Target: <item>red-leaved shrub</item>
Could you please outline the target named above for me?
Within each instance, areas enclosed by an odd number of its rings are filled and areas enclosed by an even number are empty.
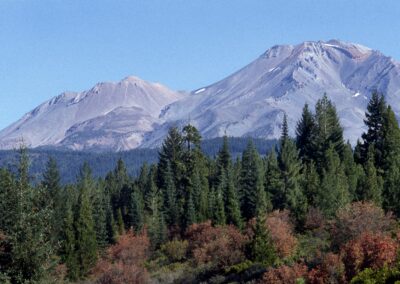
[[[337,215],[332,227],[331,234],[333,238],[333,244],[334,248],[338,248],[348,241],[356,238],[365,232],[378,233],[383,232],[387,232],[393,229],[395,225],[394,219],[391,214],[385,214],[383,210],[370,202],[355,202],[338,211]]]
[[[290,256],[295,252],[297,245],[297,240],[293,233],[294,227],[290,219],[289,211],[287,210],[280,211],[276,210],[271,213],[267,216],[266,223],[270,233],[271,238],[276,250],[277,254],[280,258],[284,258]]]
[[[262,279],[259,283],[272,284],[270,283],[277,284],[295,284],[297,280],[305,277],[307,273],[307,266],[301,263],[291,266],[283,265],[276,268],[272,268],[267,270],[264,274]]]
[[[328,253],[321,258],[321,262],[314,268],[309,271],[307,277],[307,283],[313,284],[336,283],[341,283],[345,282],[344,271],[344,266],[341,260],[339,255],[331,253]]]
[[[341,251],[343,256],[343,262],[345,266],[346,276],[348,280],[349,280],[359,272],[366,268],[376,269],[381,268],[385,265],[393,265],[396,259],[398,246],[397,242],[389,236],[381,234],[375,234],[367,232],[355,239],[350,241],[342,247]]]
[[[241,262],[245,260],[245,255],[244,250],[247,240],[247,238],[235,227],[231,225],[227,226],[221,226],[213,227],[209,221],[199,224],[193,224],[187,229],[186,236],[189,243],[189,252],[197,263],[208,264],[212,264],[222,269]]]
[[[93,271],[95,278],[97,278],[96,283],[101,284],[116,284],[129,283],[136,284],[149,282],[149,276],[147,271],[144,266],[144,262],[147,257],[148,250],[150,243],[146,232],[145,231],[140,235],[136,235],[132,232],[128,232],[125,234],[120,236],[117,243],[109,248],[105,257],[99,261]]]

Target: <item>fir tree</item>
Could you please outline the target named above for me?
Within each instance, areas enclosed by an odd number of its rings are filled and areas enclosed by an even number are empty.
[[[292,139],[288,135],[287,117],[284,116],[282,133],[280,141],[280,146],[278,158],[278,163],[281,173],[282,187],[282,191],[283,200],[282,204],[277,204],[277,208],[287,208],[296,216],[297,220],[302,219],[307,211],[307,205],[306,198],[300,186],[301,178],[301,164],[298,158],[298,151]]]
[[[137,186],[134,186],[133,190],[131,192],[129,212],[129,227],[133,227],[134,231],[139,233],[142,229],[144,225],[144,202],[142,193]]]
[[[297,124],[296,133],[296,144],[299,151],[299,155],[302,160],[307,163],[311,161],[314,157],[315,145],[314,146],[316,131],[316,127],[313,115],[309,109],[306,103],[303,109],[302,116]]]
[[[377,205],[377,206],[381,206],[382,202],[382,178],[377,175],[377,171],[374,165],[374,159],[375,155],[373,146],[371,145],[368,152],[368,156],[367,161],[365,165],[365,175],[364,180],[362,184],[363,185],[362,190],[360,193],[360,199],[363,200],[371,201]]]
[[[97,247],[96,234],[90,197],[91,192],[93,189],[93,181],[91,177],[91,171],[88,165],[85,163],[81,171],[78,183],[79,196],[77,205],[75,221],[76,241],[76,247],[78,262],[80,268],[78,276],[83,277],[86,275],[96,262],[97,258]]]
[[[303,191],[305,195],[307,198],[308,203],[310,206],[317,207],[317,202],[316,198],[318,193],[320,189],[320,182],[321,184],[320,178],[316,170],[316,168],[313,161],[307,164],[306,164],[304,168],[304,172],[302,182]]]
[[[350,202],[350,195],[349,197],[347,178],[345,175],[343,167],[340,161],[339,155],[335,150],[333,146],[328,148],[325,155],[326,166],[323,170],[321,185],[320,190],[317,196],[317,202],[318,206],[322,211],[325,215],[330,217],[334,215],[339,208],[342,208]]]
[[[382,150],[383,156],[382,167],[384,170],[384,179],[383,204],[385,209],[393,211],[400,217],[400,193],[398,186],[400,183],[400,132],[398,123],[393,112],[389,105],[384,116],[383,139],[383,145]]]
[[[368,157],[368,150],[370,146],[373,146],[375,150],[375,166],[379,169],[381,169],[383,165],[382,163],[383,153],[383,137],[384,117],[386,110],[386,103],[383,95],[375,91],[374,91],[368,104],[366,113],[365,114],[366,118],[364,122],[368,129],[367,132],[362,134],[363,143],[358,144],[357,148],[360,155],[358,162],[363,164],[367,162]]]
[[[316,135],[315,140],[315,154],[318,169],[320,170],[323,168],[325,153],[328,149],[331,145],[341,158],[343,154],[344,145],[343,136],[343,130],[340,124],[336,109],[332,102],[328,99],[326,94],[324,94],[323,98],[319,100],[316,104],[315,111]]]
[[[226,224],[226,218],[224,201],[223,192],[223,188],[226,186],[222,183],[220,183],[220,185],[215,192],[215,197],[213,215],[214,216],[213,220],[215,225],[222,225]]]
[[[238,197],[237,192],[234,186],[233,170],[231,165],[228,165],[227,178],[225,185],[226,183],[225,195],[226,193],[225,209],[227,221],[228,224],[232,224],[240,228],[242,227],[243,223],[240,208],[240,202]]]
[[[265,170],[265,182],[264,186],[267,193],[267,198],[271,200],[272,204],[269,209],[276,209],[283,208],[283,204],[285,203],[285,196],[283,187],[283,183],[281,177],[280,169],[278,165],[278,161],[275,152],[275,150],[271,150],[267,157],[266,161]]]
[[[263,172],[261,160],[257,151],[255,148],[253,141],[250,140],[245,151],[243,152],[242,159],[241,184],[240,186],[241,194],[241,208],[242,213],[246,220],[248,220],[256,216],[257,211],[263,211],[265,212],[267,208],[259,208],[267,204],[265,192],[264,187]]]
[[[275,263],[277,259],[276,252],[271,239],[268,228],[267,228],[265,219],[264,215],[259,215],[256,220],[254,231],[254,235],[249,245],[249,255],[251,260],[262,264],[265,266],[271,266]]]
[[[67,268],[67,275],[70,280],[77,280],[79,276],[79,269],[76,248],[76,242],[74,224],[74,219],[72,209],[72,205],[68,203],[63,222],[63,239],[62,254],[63,258],[62,259],[65,264]]]

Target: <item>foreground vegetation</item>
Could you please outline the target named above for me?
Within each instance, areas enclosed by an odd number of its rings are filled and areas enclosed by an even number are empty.
[[[334,106],[325,95],[316,105],[314,114],[306,105],[297,127],[295,140],[289,137],[286,115],[283,120],[282,135],[277,148],[261,157],[251,140],[240,158],[232,159],[226,136],[215,159],[208,158],[201,149],[201,138],[195,126],[187,125],[182,130],[171,128],[160,150],[158,163],[151,165],[144,164],[138,177],[132,179],[121,159],[113,172],[95,180],[88,165],[84,163],[75,183],[63,186],[55,159],[49,159],[41,184],[32,184],[29,174],[29,160],[26,150],[21,149],[17,174],[5,169],[0,170],[0,283],[23,283],[247,283],[393,283],[400,279],[398,218],[400,214],[400,130],[393,112],[386,104],[382,95],[374,92],[368,106],[365,123],[368,128],[353,150],[350,144],[344,142],[342,129]]]

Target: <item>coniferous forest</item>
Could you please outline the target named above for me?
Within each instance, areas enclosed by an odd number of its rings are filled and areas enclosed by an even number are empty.
[[[171,127],[158,153],[158,162],[154,164],[143,164],[137,177],[130,176],[124,162],[119,160],[114,170],[100,178],[94,177],[88,163],[83,163],[75,182],[63,185],[56,159],[49,158],[40,183],[31,182],[29,150],[20,148],[17,171],[0,169],[0,283],[225,283],[394,283],[400,280],[400,233],[398,222],[400,215],[400,129],[394,113],[382,94],[375,92],[371,97],[365,115],[366,131],[354,146],[344,140],[342,127],[334,105],[325,94],[312,109],[306,105],[295,130],[296,136],[290,138],[286,115],[283,120],[281,137],[276,147],[267,153],[260,153],[250,138],[244,152],[238,158],[230,153],[227,136],[223,141],[215,158],[211,158],[204,153],[201,146],[201,135],[195,127],[189,124],[181,129]]]

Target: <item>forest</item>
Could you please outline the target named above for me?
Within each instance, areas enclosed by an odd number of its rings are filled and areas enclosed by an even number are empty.
[[[223,138],[214,158],[204,154],[200,132],[192,125],[188,124],[181,129],[172,126],[159,150],[157,162],[142,165],[137,176],[130,175],[125,163],[121,158],[114,169],[102,177],[94,177],[87,162],[81,166],[76,181],[62,184],[59,168],[54,157],[48,160],[40,182],[33,182],[29,171],[30,159],[29,150],[20,147],[16,171],[0,168],[0,283],[86,283],[109,284],[133,283],[394,283],[400,280],[400,232],[398,224],[400,212],[400,129],[394,113],[382,94],[373,92],[365,114],[366,131],[354,147],[344,140],[342,127],[334,104],[324,95],[312,110],[306,105],[295,130],[296,136],[290,138],[286,114],[283,119],[281,136],[275,148],[260,154],[251,138],[241,156],[230,152],[228,136]]]

